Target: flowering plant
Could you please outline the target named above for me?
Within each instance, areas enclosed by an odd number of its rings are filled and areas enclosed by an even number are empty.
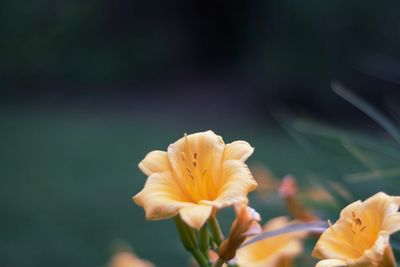
[[[389,236],[400,229],[399,197],[390,196],[381,192],[371,197],[364,202],[356,201],[343,209],[337,222],[328,226],[303,205],[298,197],[296,183],[292,176],[284,177],[279,188],[280,195],[285,199],[289,211],[295,220],[291,221],[286,217],[273,218],[263,227],[259,224],[262,218],[255,210],[249,207],[247,194],[256,188],[257,184],[245,162],[254,150],[247,142],[239,140],[226,145],[222,138],[211,131],[187,135],[170,145],[167,151],[151,151],[139,164],[139,168],[149,177],[142,191],[132,198],[138,205],[144,208],[148,220],[156,220],[174,218],[181,241],[184,247],[194,258],[201,267],[237,266],[258,267],[264,266],[273,267],[289,267],[293,265],[294,258],[302,252],[302,239],[307,238],[307,232],[322,233],[315,247],[312,255],[320,260],[316,266],[321,267],[348,266],[370,266],[391,267],[396,265],[389,241]],[[227,238],[223,235],[217,219],[218,211],[226,206],[234,206],[236,215]]]

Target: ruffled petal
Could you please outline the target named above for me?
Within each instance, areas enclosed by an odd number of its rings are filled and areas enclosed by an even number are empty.
[[[361,208],[362,206],[362,202],[359,200],[348,205],[344,208],[342,210],[340,214],[341,219],[343,217],[351,218],[353,214],[353,212]]]
[[[382,230],[384,230],[388,232],[390,234],[392,234],[400,230],[400,213],[396,212],[396,214],[393,214],[388,217],[384,222],[382,226]]]
[[[184,221],[191,227],[196,229],[200,229],[203,226],[210,216],[213,209],[213,207],[212,206],[204,205],[193,205],[180,209],[179,213],[183,221]]]
[[[378,237],[375,242],[371,249],[366,250],[363,255],[363,256],[356,260],[353,264],[355,266],[367,266],[367,263],[381,262],[383,259],[385,250],[389,245],[389,234],[383,231],[379,233]]]
[[[195,168],[199,171],[199,175],[202,175],[204,171],[208,174],[219,169],[218,166],[220,166],[225,145],[221,137],[210,131],[206,131],[188,135],[186,135],[168,147],[168,158],[176,177],[183,180],[188,177],[188,170]]]
[[[301,241],[299,240],[305,235],[302,233],[287,233],[262,240],[242,248],[237,251],[237,255],[239,266],[260,267],[275,267],[286,266],[287,263],[290,263],[293,258],[301,253],[302,249]],[[272,231],[288,225],[289,222],[287,217],[278,217],[270,220],[263,228],[264,232]]]
[[[158,150],[154,150],[146,155],[144,159],[139,163],[139,167],[142,171],[144,173],[148,176],[152,175],[154,173],[160,172],[171,171],[170,165],[168,159],[167,152]]]
[[[326,260],[322,260],[317,263],[316,267],[345,267],[347,266],[346,262],[342,261],[343,260],[333,259],[328,259]]]
[[[218,197],[213,201],[207,201],[207,203],[215,206],[218,208],[229,206],[235,203],[247,203],[248,201],[247,194],[256,188],[257,184],[247,166],[242,162],[238,160],[230,160],[228,161],[224,161],[222,167],[222,172],[221,177],[219,181],[217,181],[217,188],[219,188]]]
[[[364,203],[364,210],[368,211],[371,215],[374,214],[376,218],[370,219],[376,224],[375,226],[377,229],[385,231],[391,234],[399,230],[400,230],[400,223],[399,225],[400,218],[400,214],[398,211],[400,204],[400,197],[390,196],[382,192],[380,192],[367,199]]]
[[[224,161],[229,160],[239,160],[243,162],[245,162],[250,155],[254,152],[254,148],[250,146],[249,142],[238,140],[240,141],[235,141],[231,143],[226,145],[225,147],[223,159]]]
[[[142,191],[133,197],[134,202],[145,209],[146,218],[150,220],[156,220],[169,218],[177,215],[181,208],[194,205],[185,201],[185,197],[174,180],[171,172],[164,172],[162,173],[153,173],[148,179]]]
[[[331,258],[342,259],[351,259],[355,260],[361,256],[360,251],[356,248],[355,248],[351,238],[353,237],[353,233],[351,231],[351,226],[346,218],[342,218],[333,225],[328,228],[320,237],[313,250],[312,255],[313,257],[321,259]]]

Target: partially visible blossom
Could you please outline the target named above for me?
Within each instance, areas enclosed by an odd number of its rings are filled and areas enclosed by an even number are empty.
[[[360,267],[392,267],[396,266],[389,240],[390,235],[400,230],[400,213],[398,212],[400,204],[400,197],[390,196],[382,192],[374,195],[363,202],[357,201],[350,204],[341,211],[339,220],[328,228],[321,236],[316,245],[313,252],[314,257],[321,259],[318,263],[316,267],[335,267],[339,266]]]
[[[302,247],[301,240],[304,236],[304,233],[300,232],[291,232],[264,239],[239,249],[236,255],[239,266],[248,267],[292,267],[294,258],[302,252]],[[272,219],[263,227],[263,231],[266,232],[279,229],[286,226],[290,223],[287,217],[278,217],[273,219]]]
[[[262,232],[261,226],[258,224],[261,219],[260,215],[253,209],[243,204],[236,204],[235,206],[236,218],[232,224],[230,232],[228,238],[224,240],[219,249],[218,254],[221,259],[225,261],[231,260],[235,257],[236,251],[245,240],[247,237],[258,234]]]
[[[310,221],[315,221],[320,219],[316,216],[300,202],[298,195],[298,189],[297,184],[294,177],[290,175],[286,175],[282,180],[279,188],[279,192],[281,196],[285,201],[288,209],[292,216],[296,219],[307,222]]]
[[[179,214],[186,223],[193,228],[200,229],[215,210],[238,203],[248,203],[247,192],[254,190],[257,185],[245,163],[246,159],[252,154],[254,149],[245,141],[236,141],[226,145],[222,138],[211,131],[192,134],[187,135],[170,145],[167,152],[156,150],[151,152],[140,162],[139,167],[145,174],[149,176],[143,190],[133,197],[134,201],[145,209],[147,220],[157,220],[169,218]]]
[[[118,252],[113,256],[108,265],[108,267],[154,267],[154,265],[150,262],[149,261],[138,258],[134,253],[130,252]]]

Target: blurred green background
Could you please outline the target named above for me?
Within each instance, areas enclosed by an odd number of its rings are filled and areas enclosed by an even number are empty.
[[[375,106],[394,121],[399,121],[400,45],[399,1],[337,1],[333,2],[253,1],[91,1],[16,1],[6,0],[1,2],[0,25],[0,171],[0,266],[105,266],[112,252],[112,245],[120,239],[130,243],[139,256],[151,260],[158,266],[187,266],[191,261],[179,242],[173,221],[146,222],[142,209],[131,202],[131,197],[143,188],[146,178],[137,168],[138,162],[151,150],[165,148],[184,134],[211,129],[223,136],[227,143],[240,139],[250,142],[256,149],[249,161],[251,167],[262,165],[268,167],[277,178],[289,173],[296,176],[303,191],[313,185],[321,185],[335,197],[335,204],[323,205],[305,198],[305,202],[322,218],[334,220],[342,206],[352,200],[367,197],[379,190],[399,195],[399,145],[364,114],[332,92],[329,85],[333,79],[341,81]],[[276,193],[261,192],[251,194],[251,204],[261,212],[263,220],[288,213]],[[331,188],[330,180],[338,182],[350,192],[350,198],[346,199]],[[222,224],[227,231],[233,212],[228,209],[221,213]],[[306,254],[297,266],[314,266]],[[394,236],[393,244],[398,247],[398,237]]]

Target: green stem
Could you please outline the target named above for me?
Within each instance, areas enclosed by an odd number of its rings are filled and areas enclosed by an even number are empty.
[[[207,225],[204,225],[199,231],[199,247],[202,252],[207,259],[208,259],[209,241],[209,235],[207,227]]]
[[[191,251],[191,252],[193,256],[196,260],[200,266],[201,267],[210,267],[210,263],[209,263],[208,259],[206,259],[201,251],[197,248],[196,248]]]
[[[184,222],[182,220],[179,215],[175,217],[175,221],[180,238],[183,245],[185,249],[191,253],[201,267],[210,267],[209,260],[203,254],[197,246],[195,236],[195,234],[191,228]]]
[[[221,267],[224,263],[224,261],[220,258],[219,257],[214,266],[215,267]]]
[[[195,248],[195,244],[192,240],[189,233],[186,225],[182,220],[179,215],[177,216],[175,216],[175,221],[180,238],[183,245],[186,250],[189,251],[193,250]]]
[[[213,236],[213,238],[215,242],[218,246],[219,247],[224,239],[224,237],[217,219],[215,215],[212,215],[209,220],[210,230]]]

